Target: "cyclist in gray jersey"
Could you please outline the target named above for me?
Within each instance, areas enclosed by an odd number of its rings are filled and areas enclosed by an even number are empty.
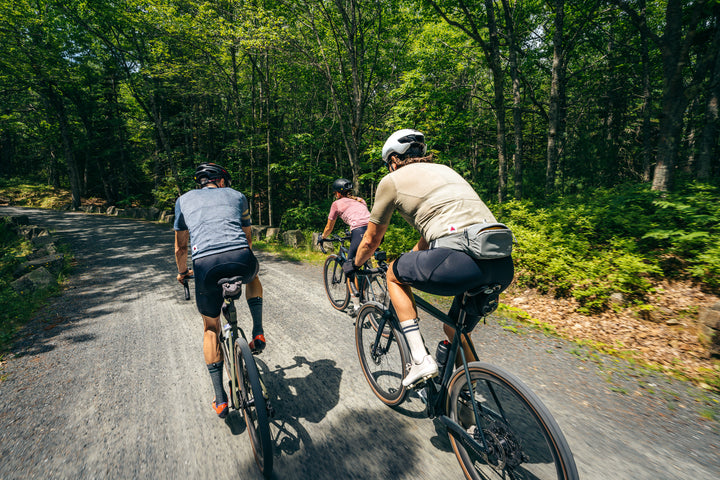
[[[421,238],[414,248],[391,263],[387,273],[388,291],[409,344],[413,363],[403,382],[406,387],[438,375],[438,366],[426,350],[419,330],[417,313],[411,287],[436,295],[455,296],[482,284],[499,283],[504,290],[513,280],[514,268],[511,256],[488,260],[478,260],[467,253],[451,246],[442,247],[441,239],[454,235],[460,235],[468,228],[483,224],[496,224],[496,219],[468,182],[448,166],[433,163],[427,152],[424,135],[417,130],[403,129],[392,134],[385,143],[382,152],[383,159],[390,172],[379,182],[367,230],[361,242],[354,260],[345,263],[344,270],[348,276],[353,276],[355,270],[369,259],[382,240],[394,211],[398,211],[403,218],[421,233]],[[444,324],[446,334],[451,341],[455,330]],[[471,350],[464,344],[465,354],[472,360]]]
[[[177,199],[175,207],[175,256],[178,269],[177,279],[181,284],[187,276],[194,275],[196,304],[204,322],[203,353],[216,395],[211,405],[222,419],[228,414],[227,396],[222,383],[223,358],[218,339],[222,297],[222,288],[216,284],[222,278],[241,276],[246,286],[246,298],[253,321],[252,339],[249,345],[257,354],[266,346],[262,322],[262,286],[257,275],[259,267],[258,262],[252,251],[251,222],[248,201],[244,195],[230,187],[230,176],[226,169],[213,163],[203,163],[197,167],[194,177],[200,188],[186,193]],[[193,270],[187,267],[188,245],[191,238]]]

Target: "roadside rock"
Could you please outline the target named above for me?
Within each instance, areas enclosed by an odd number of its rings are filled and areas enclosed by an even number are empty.
[[[707,345],[709,349],[709,353],[711,357],[720,358],[720,301],[709,308],[700,308],[698,320],[700,327],[700,341]]]
[[[282,233],[282,239],[284,244],[293,247],[297,247],[305,244],[305,239],[304,235],[301,230],[290,230]]]
[[[36,269],[43,268],[51,272],[56,276],[62,269],[64,259],[63,255],[59,255],[50,255],[25,262],[15,269],[14,276],[19,277],[27,273]]]
[[[266,231],[265,238],[269,241],[278,237],[280,233],[280,229],[275,227],[268,227]]]
[[[56,283],[56,277],[52,274],[44,267],[40,267],[22,276],[18,279],[11,283],[11,285],[16,292],[21,293],[26,293],[26,292],[48,287]]]

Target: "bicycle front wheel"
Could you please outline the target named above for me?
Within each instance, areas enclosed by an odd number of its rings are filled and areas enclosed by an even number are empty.
[[[378,332],[378,326],[382,321],[386,311],[377,304],[367,303],[358,312],[355,327],[356,348],[363,373],[375,395],[386,405],[395,406],[403,402],[408,391],[402,384],[405,366],[409,361],[409,351],[402,333],[386,322],[382,332]]]
[[[385,276],[375,275],[361,277],[363,280],[363,301],[367,301],[376,302],[383,305],[386,309],[389,305],[389,297],[387,289]]]
[[[493,479],[578,480],[578,475],[572,454],[561,430],[547,409],[536,395],[517,378],[497,367],[479,362],[473,362],[468,365],[473,393],[471,397],[466,374],[462,367],[455,372],[449,383],[446,410],[449,418],[460,425],[469,435],[485,448],[476,449],[473,445],[450,431],[451,444],[467,479]],[[477,410],[480,426],[476,421],[475,410]]]
[[[325,290],[332,306],[338,310],[343,310],[347,307],[350,300],[350,292],[347,284],[345,275],[342,269],[342,264],[337,255],[328,255],[323,268]]]
[[[267,409],[258,369],[251,351],[245,339],[241,337],[236,340],[234,349],[236,374],[241,392],[240,407],[244,416],[256,463],[265,477],[269,477],[272,471],[273,463],[273,454]]]

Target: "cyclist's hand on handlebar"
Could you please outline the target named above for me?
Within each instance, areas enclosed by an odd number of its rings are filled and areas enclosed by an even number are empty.
[[[354,265],[354,261],[355,260],[351,259],[344,262],[342,267],[344,272],[346,276],[349,280],[353,280],[357,271],[361,268],[359,267]]]
[[[190,278],[193,276],[193,270],[189,269],[183,274],[178,274],[176,278],[179,283],[182,284],[184,283],[185,279]]]

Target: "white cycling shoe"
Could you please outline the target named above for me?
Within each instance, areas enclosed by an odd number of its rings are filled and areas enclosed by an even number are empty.
[[[432,356],[427,354],[420,363],[414,363],[412,364],[408,373],[402,381],[402,385],[405,387],[409,387],[414,385],[420,381],[427,380],[438,375],[438,366]]]

